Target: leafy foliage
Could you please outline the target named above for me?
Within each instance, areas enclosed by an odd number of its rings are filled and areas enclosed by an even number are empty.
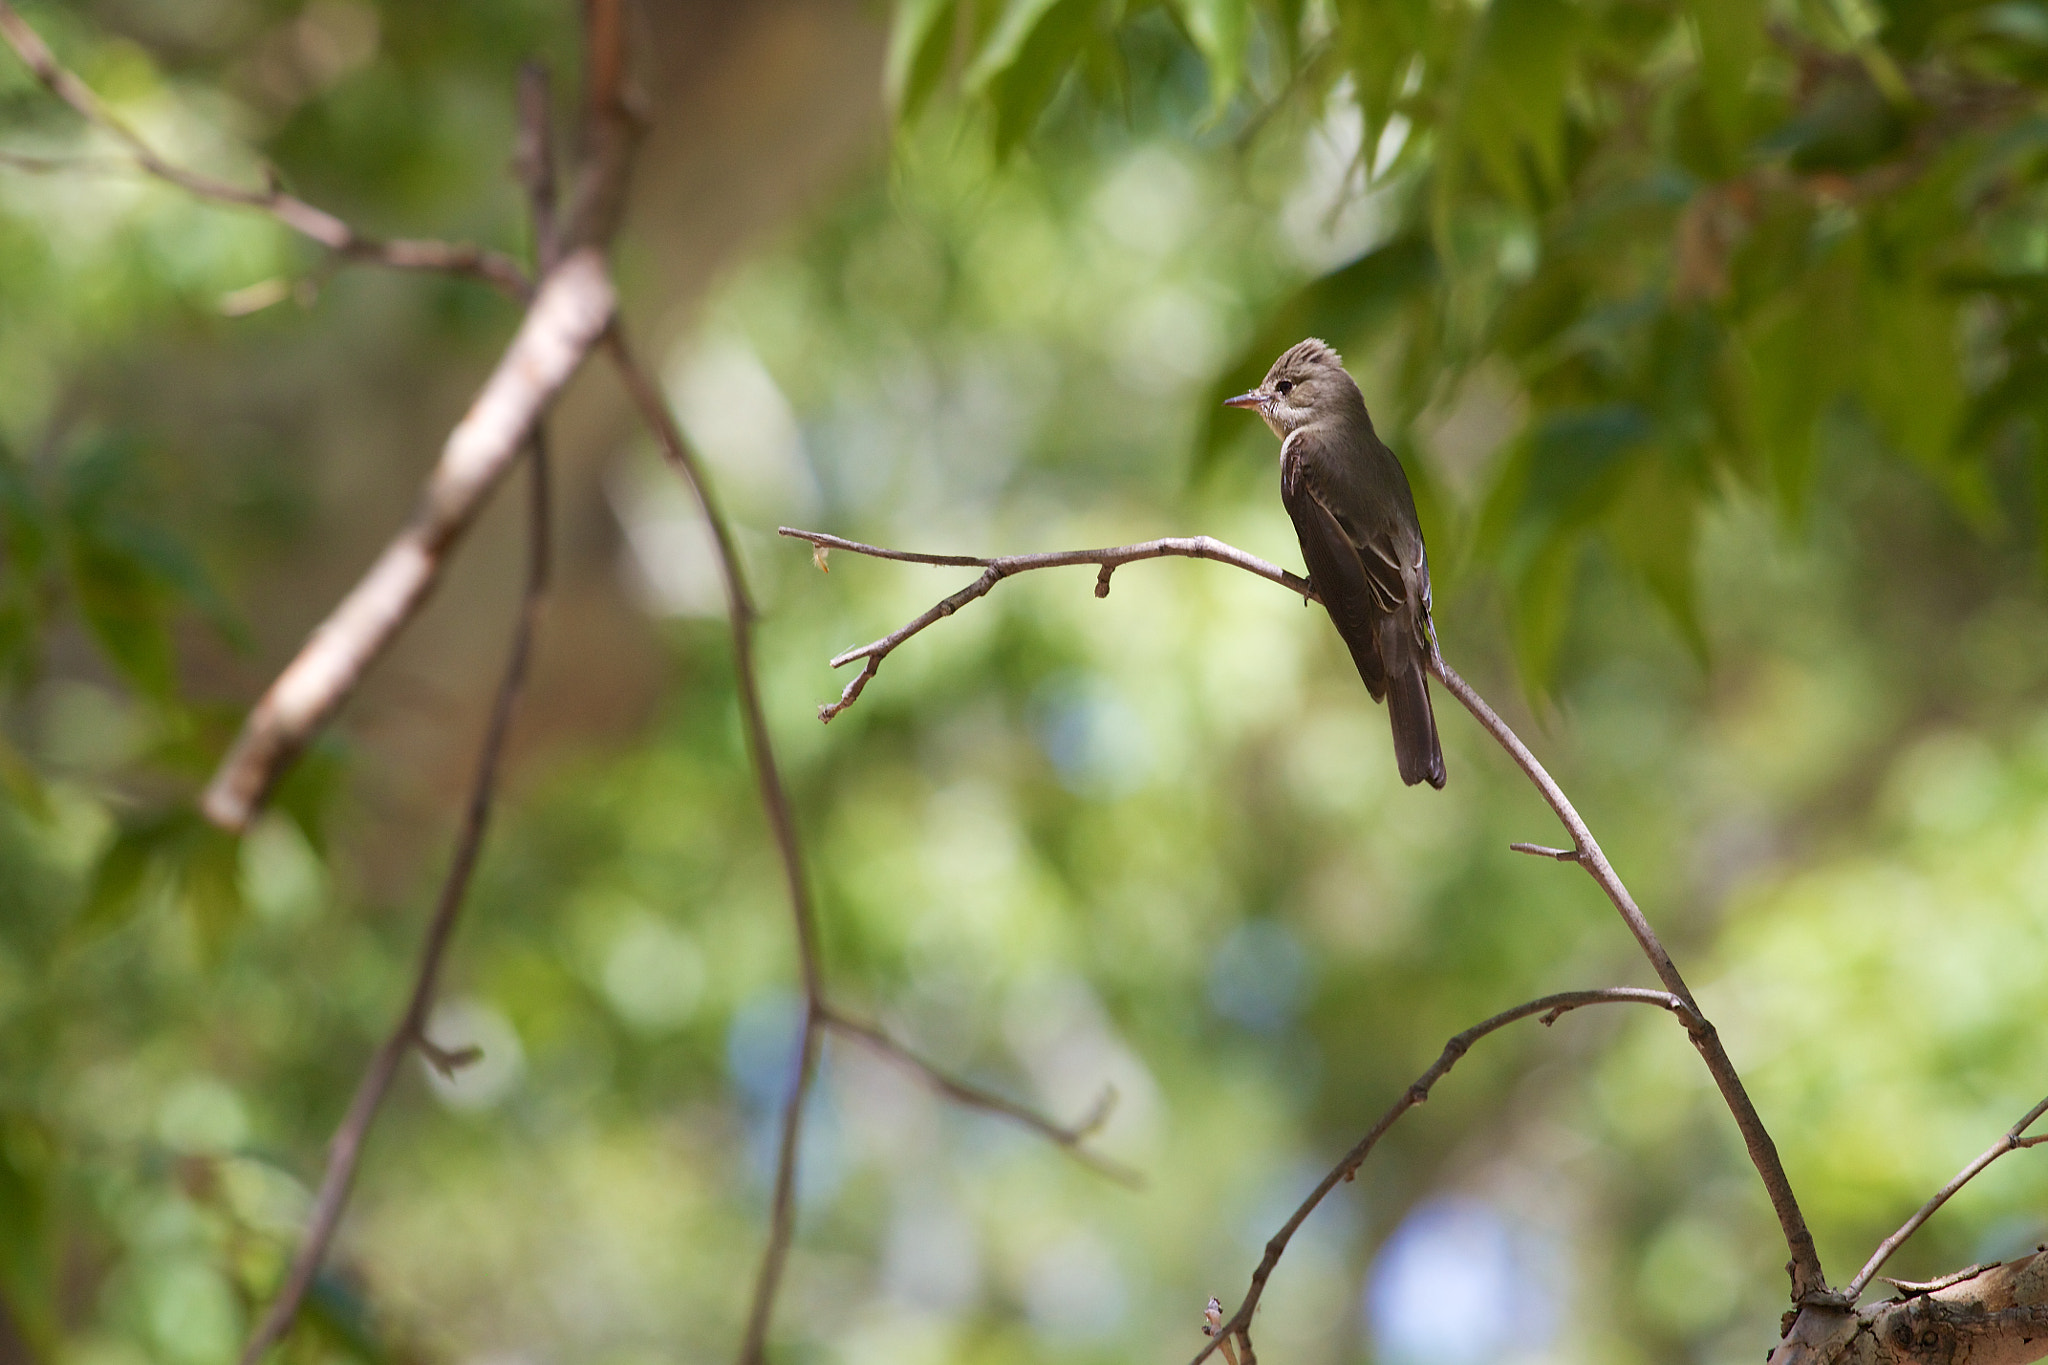
[[[2033,530],[2000,509],[2016,453],[2035,443],[2037,220],[2042,196],[2038,15],[2030,5],[1896,3],[1863,7],[1575,0],[1341,0],[1311,8],[1218,0],[1169,9],[1207,66],[1214,101],[1250,137],[1279,109],[1359,124],[1354,168],[1368,178],[1384,244],[1306,286],[1244,350],[1225,383],[1240,383],[1289,337],[1316,330],[1393,355],[1373,396],[1382,417],[1427,464],[1428,442],[1410,423],[1455,404],[1475,365],[1506,359],[1526,408],[1525,424],[1473,526],[1434,505],[1439,542],[1467,537],[1512,585],[1519,658],[1532,685],[1548,686],[1583,542],[1599,539],[1663,601],[1686,638],[1700,649],[1694,559],[1700,510],[1732,482],[1770,495],[1793,520],[1804,515],[1818,460],[1880,452],[1907,462],[1985,529]],[[1070,87],[1081,97],[1091,46],[1123,39],[1154,16],[1151,6],[1087,6],[1093,27],[1046,6],[1010,5],[965,69],[960,93],[989,107],[997,147],[1008,147]],[[903,5],[897,35],[924,34],[919,99],[899,105],[910,120],[937,79],[937,36],[957,25],[977,37],[986,5]],[[1396,313],[1358,284],[1426,248],[1435,270],[1412,281],[1420,306]]]

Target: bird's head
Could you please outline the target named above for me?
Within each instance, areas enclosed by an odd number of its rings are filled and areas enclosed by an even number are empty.
[[[1283,441],[1288,434],[1320,418],[1356,408],[1362,417],[1363,403],[1358,388],[1343,367],[1341,357],[1320,339],[1308,338],[1290,348],[1276,360],[1259,387],[1226,400],[1226,406],[1256,410]]]

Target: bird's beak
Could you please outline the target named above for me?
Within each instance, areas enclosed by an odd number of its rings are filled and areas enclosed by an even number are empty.
[[[1270,395],[1262,389],[1255,389],[1224,400],[1224,406],[1247,409],[1259,409],[1270,400]]]

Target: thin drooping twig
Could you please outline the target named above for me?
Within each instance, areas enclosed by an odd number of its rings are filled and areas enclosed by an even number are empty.
[[[2048,1098],[2044,1098],[2017,1121],[1999,1139],[1965,1167],[1934,1195],[1899,1228],[1881,1243],[1855,1277],[1841,1292],[1852,1305],[1886,1261],[1950,1198],[1987,1167],[2007,1153],[2048,1142],[2048,1134],[2027,1138],[2024,1133],[2048,1110]]]
[[[213,822],[232,830],[244,829],[284,768],[341,704],[405,624],[415,616],[438,581],[449,551],[469,526],[550,403],[580,366],[613,316],[615,297],[601,252],[584,247],[545,274],[526,318],[469,411],[451,433],[413,516],[354,588],[317,628],[251,711],[203,796],[202,809]]]
[[[514,632],[483,739],[461,827],[423,944],[406,1008],[373,1057],[330,1144],[327,1163],[305,1231],[282,1285],[242,1352],[240,1365],[254,1365],[289,1329],[323,1261],[346,1206],[369,1131],[407,1052],[417,1048],[447,1066],[461,1059],[428,1042],[424,1034],[450,941],[466,897],[490,818],[504,746],[521,695],[548,581],[550,505],[548,459],[542,430],[536,426],[528,441],[530,453],[529,545],[526,577]]]
[[[502,253],[470,244],[414,239],[383,240],[360,233],[342,219],[286,192],[273,181],[256,190],[179,166],[165,158],[80,79],[59,62],[50,48],[5,0],[0,0],[0,35],[44,86],[91,124],[120,142],[138,169],[203,199],[260,211],[342,257],[403,269],[470,276],[516,296],[524,294],[528,280],[516,262]]]
[[[807,996],[820,996],[822,979],[813,899],[804,869],[793,813],[779,769],[760,696],[754,649],[755,612],[735,540],[714,488],[651,375],[639,362],[621,328],[615,324],[603,335],[604,346],[631,399],[668,460],[693,493],[713,535],[726,593],[743,725],[762,800],[778,850],[797,932],[799,964]]]
[[[1268,1242],[1243,1302],[1192,1360],[1191,1365],[1200,1365],[1229,1337],[1237,1338],[1245,1362],[1255,1362],[1250,1340],[1250,1324],[1269,1279],[1299,1227],[1334,1188],[1357,1172],[1384,1134],[1410,1109],[1426,1101],[1434,1084],[1450,1071],[1477,1040],[1523,1018],[1540,1015],[1547,1026],[1566,1012],[1591,1005],[1614,1003],[1646,1004],[1666,1009],[1689,1024],[1698,1016],[1694,1005],[1675,994],[1642,988],[1618,987],[1557,993],[1521,1004],[1478,1023],[1449,1039],[1436,1061],[1416,1079],[1318,1184]]]
[[[692,491],[712,533],[724,582],[743,726],[764,812],[776,843],[792,915],[804,1001],[796,1074],[783,1110],[769,1233],[750,1301],[747,1324],[738,1355],[739,1365],[759,1365],[764,1359],[774,1307],[793,1241],[795,1192],[805,1106],[815,1080],[824,1034],[833,1029],[899,1060],[956,1102],[1009,1118],[1045,1136],[1080,1161],[1119,1178],[1127,1172],[1081,1146],[1095,1123],[1066,1128],[1016,1103],[947,1075],[874,1026],[856,1022],[828,1003],[815,912],[791,804],[777,764],[761,697],[753,646],[755,614],[735,540],[712,485],[653,378],[637,360],[621,327],[615,321],[604,337],[604,347],[636,408],[670,463]]]
[[[665,456],[691,490],[714,536],[725,590],[743,728],[762,803],[778,849],[795,931],[800,974],[805,998],[796,1075],[784,1108],[768,1239],[750,1303],[747,1325],[738,1356],[741,1365],[757,1365],[764,1360],[770,1319],[793,1237],[795,1183],[805,1105],[814,1077],[822,1027],[823,976],[813,902],[789,800],[777,764],[761,698],[753,651],[754,610],[735,542],[714,490],[654,381],[636,359],[622,329],[615,323],[604,336],[604,345],[641,418],[655,436]]]
[[[939,1068],[875,1026],[849,1017],[828,1003],[817,1007],[822,1027],[855,1040],[917,1074],[929,1087],[965,1106],[1002,1116],[1040,1135],[1107,1177],[1134,1188],[1142,1184],[1142,1176],[1134,1169],[1090,1151],[1083,1145],[1109,1118],[1115,1093],[1107,1090],[1093,1111],[1077,1125],[1064,1126],[996,1093],[960,1079]]]
[[[1667,990],[1687,1004],[1687,1031],[1731,1113],[1778,1218],[1788,1247],[1794,1301],[1833,1301],[1816,1250],[1778,1152],[1710,1021],[1700,1010],[1665,948],[1569,800],[1515,733],[1465,681],[1432,650],[1430,670],[1512,757],[1572,835],[1573,849],[1540,851],[1581,865],[1609,897]],[[1312,583],[1209,537],[1163,539],[1130,546],[982,559],[910,554],[805,530],[782,528],[783,534],[812,544],[889,560],[984,568],[981,577],[891,634],[833,658],[834,668],[864,658],[867,666],[844,691],[839,702],[820,708],[821,719],[829,719],[853,703],[884,657],[915,634],[985,594],[1006,577],[1036,569],[1091,564],[1100,566],[1097,595],[1106,595],[1111,571],[1132,560],[1168,556],[1203,558],[1234,565],[1313,600]]]
[[[1208,536],[1168,538],[1119,547],[990,558],[919,554],[879,548],[812,531],[781,526],[779,533],[825,549],[840,548],[869,557],[946,567],[983,567],[982,576],[897,630],[869,644],[842,653],[830,661],[835,669],[857,660],[866,660],[862,671],[847,684],[839,701],[819,706],[819,719],[828,722],[854,703],[889,654],[913,636],[991,591],[1002,579],[1027,571],[1087,564],[1099,566],[1095,596],[1107,597],[1113,570],[1130,562],[1171,556],[1207,559],[1232,564],[1314,600],[1315,595],[1308,581]]]

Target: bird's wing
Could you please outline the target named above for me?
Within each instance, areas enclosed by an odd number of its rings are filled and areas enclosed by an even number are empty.
[[[1311,470],[1298,447],[1310,437],[1306,431],[1292,434],[1282,460],[1282,500],[1294,524],[1310,576],[1371,695],[1378,701],[1385,693],[1386,677],[1377,642],[1377,622],[1406,598],[1399,575],[1379,552],[1361,552],[1358,538],[1315,487]]]

